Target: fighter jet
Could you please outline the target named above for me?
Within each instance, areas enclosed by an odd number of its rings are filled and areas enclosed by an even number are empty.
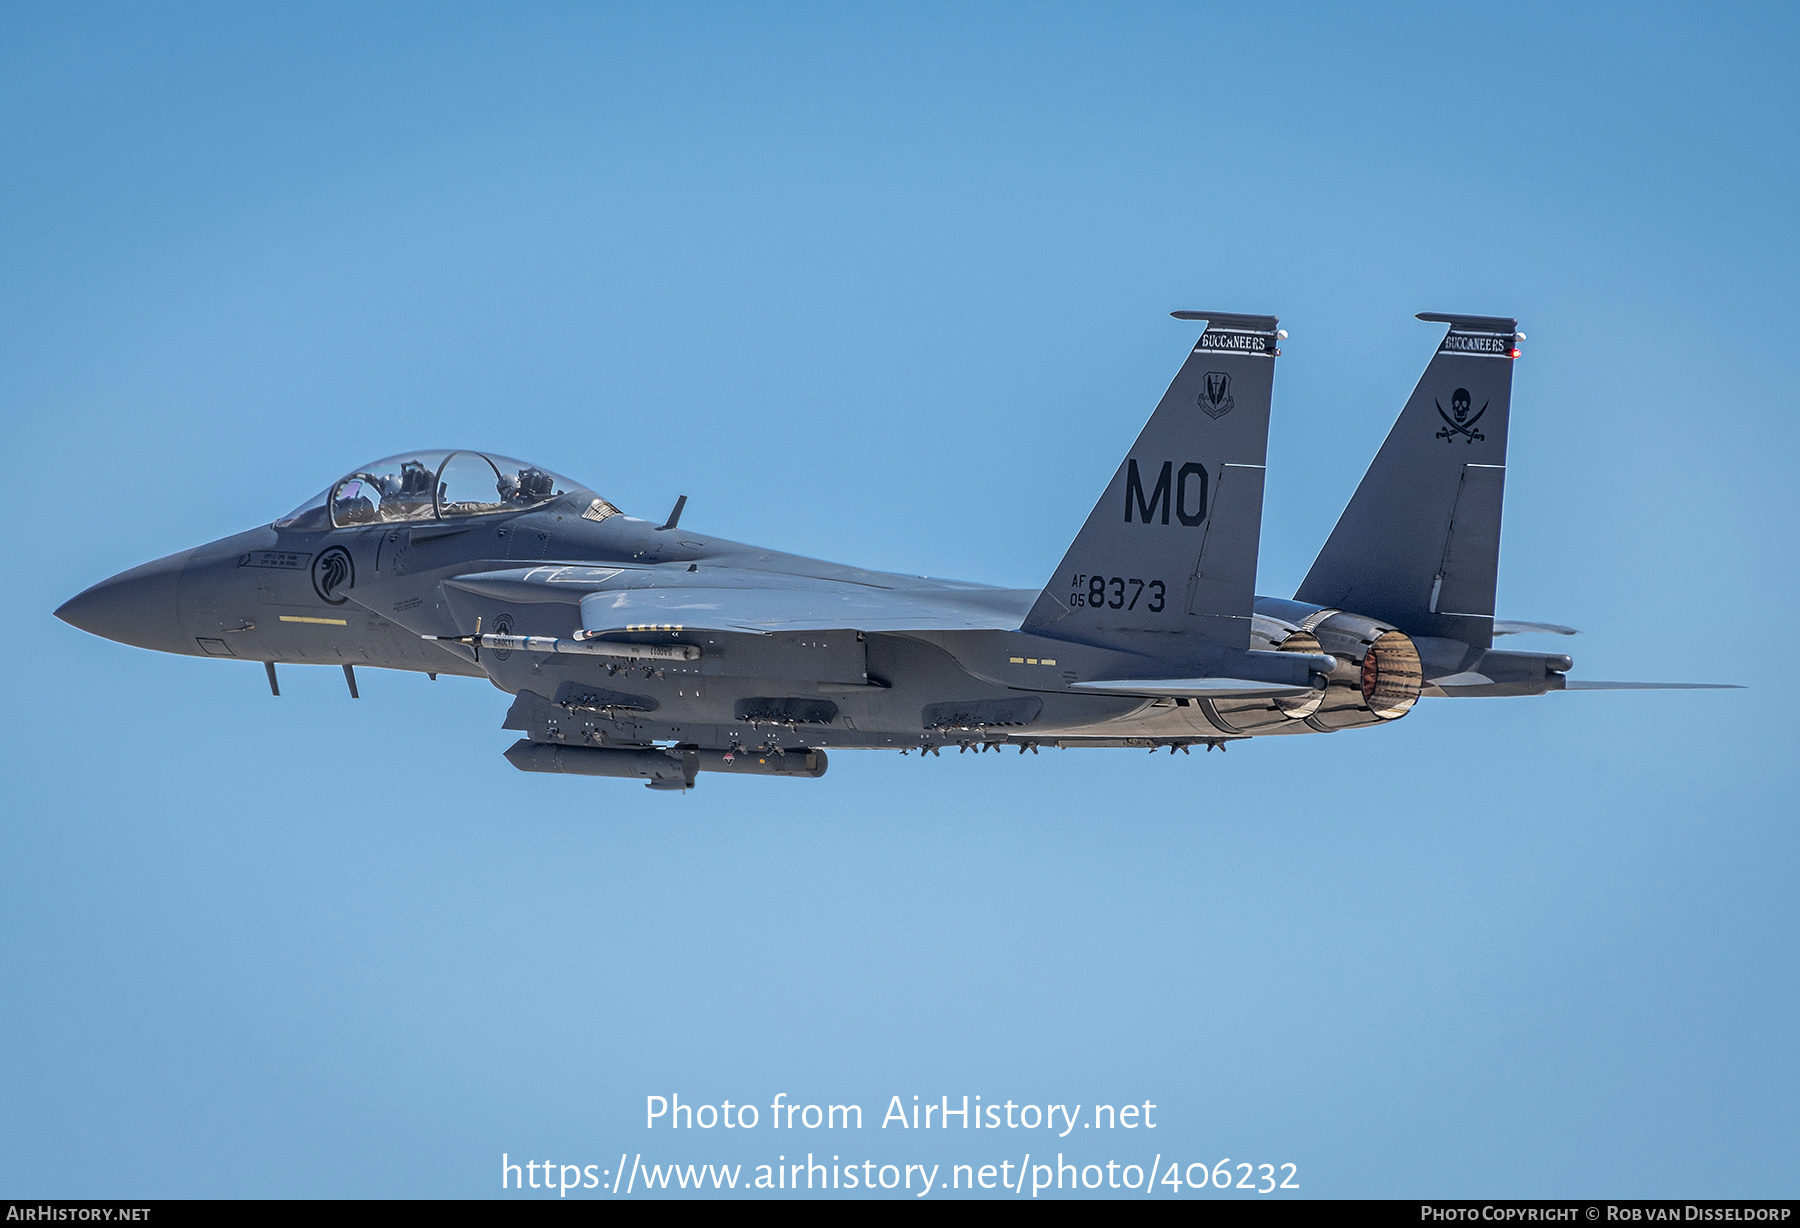
[[[476,450],[417,451],[362,465],[274,522],[146,564],[94,585],[55,611],[68,624],[131,646],[262,665],[277,696],[277,664],[341,666],[353,698],[356,665],[488,679],[514,698],[503,727],[523,735],[504,755],[522,771],[644,779],[653,790],[687,790],[700,772],[821,777],[831,749],[886,749],[919,755],[1052,748],[1218,749],[1243,738],[1380,728],[1408,715],[1422,697],[1527,696],[1562,690],[1668,685],[1571,681],[1569,655],[1494,649],[1495,637],[1522,631],[1574,634],[1568,627],[1496,620],[1495,595],[1513,368],[1524,338],[1514,319],[1421,312],[1418,319],[1449,326],[1428,367],[1294,597],[1255,595],[1273,371],[1285,333],[1274,316],[1180,310],[1174,316],[1206,327],[1042,590],[1018,590],[860,569],[750,546],[681,527],[685,494],[662,523],[631,517],[594,490],[531,464]]]

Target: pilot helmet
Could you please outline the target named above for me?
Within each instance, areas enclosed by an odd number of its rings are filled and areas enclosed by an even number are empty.
[[[431,487],[431,475],[420,461],[409,460],[402,463],[397,494],[429,494]]]

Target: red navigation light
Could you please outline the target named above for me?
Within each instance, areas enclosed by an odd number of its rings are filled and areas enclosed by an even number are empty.
[[[1508,357],[1515,359],[1521,356],[1522,352],[1520,349],[1515,347],[1508,351]]]

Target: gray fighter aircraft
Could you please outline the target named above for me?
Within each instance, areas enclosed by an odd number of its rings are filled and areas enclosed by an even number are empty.
[[[522,770],[642,779],[655,789],[686,790],[700,772],[820,777],[830,747],[930,752],[1052,747],[1222,748],[1233,739],[1377,727],[1404,717],[1422,696],[1522,696],[1567,689],[1668,685],[1571,681],[1568,655],[1494,650],[1494,637],[1522,630],[1574,634],[1568,627],[1495,620],[1495,591],[1513,365],[1524,337],[1510,318],[1421,313],[1449,329],[1355,494],[1292,600],[1254,595],[1273,373],[1282,332],[1274,316],[1182,311],[1175,318],[1207,322],[1202,335],[1043,590],[1017,590],[863,570],[731,542],[680,527],[685,495],[661,525],[626,515],[594,491],[533,465],[478,451],[418,451],[361,466],[278,521],[131,569],[82,592],[55,612],[63,621],[102,637],[170,653],[262,662],[278,696],[277,663],[341,665],[354,698],[356,665],[485,678],[515,697],[504,726],[525,735],[505,755]]]

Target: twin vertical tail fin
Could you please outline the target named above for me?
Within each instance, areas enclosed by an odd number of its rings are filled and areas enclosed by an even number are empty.
[[[1249,647],[1274,364],[1279,334],[1276,317],[1184,311],[1174,317],[1207,321],[1207,326],[1029,614],[1022,629],[1091,644],[1162,655],[1181,652],[1181,635],[1232,649]]]
[[[1295,596],[1298,601],[1349,610],[1386,622],[1413,637],[1442,637],[1485,649],[1491,647],[1513,364],[1518,355],[1515,319],[1420,312],[1417,318],[1451,327]]]

